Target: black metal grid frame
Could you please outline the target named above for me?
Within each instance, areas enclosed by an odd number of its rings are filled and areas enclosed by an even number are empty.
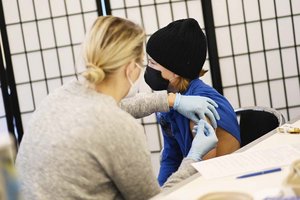
[[[263,83],[267,83],[268,90],[267,92],[269,96],[269,103],[270,107],[274,107],[274,103],[271,97],[275,95],[272,89],[271,83],[275,81],[282,81],[284,94],[285,107],[277,107],[275,108],[282,111],[286,110],[286,115],[287,119],[290,119],[290,114],[289,109],[296,108],[300,107],[300,101],[298,105],[289,105],[288,100],[286,80],[298,78],[299,86],[300,86],[299,60],[298,55],[298,49],[300,45],[296,43],[295,27],[294,20],[295,17],[300,16],[300,14],[293,14],[293,9],[292,0],[289,0],[290,7],[290,11],[291,15],[285,15],[277,16],[277,5],[276,0],[273,0],[275,17],[268,17],[266,18],[262,17],[262,11],[260,6],[258,7],[259,11],[259,20],[246,20],[245,11],[247,9],[245,6],[244,0],[241,0],[242,6],[243,18],[243,22],[231,23],[230,13],[229,8],[230,1],[226,0],[226,4],[227,18],[228,24],[224,25],[215,26],[215,30],[222,28],[228,28],[229,30],[231,49],[231,54],[219,57],[219,59],[229,58],[233,58],[234,74],[235,84],[231,85],[227,85],[223,86],[223,89],[235,89],[236,93],[237,93],[238,105],[240,108],[242,105],[241,100],[241,96],[240,91],[242,90],[241,87],[246,86],[250,86],[252,90],[254,105],[257,105],[257,95],[255,89],[255,85]],[[293,32],[293,44],[289,46],[282,46],[281,42],[279,26],[279,19],[291,19],[292,26]],[[259,23],[261,31],[262,45],[262,49],[254,51],[250,50],[248,31],[248,25]],[[251,57],[258,53],[262,53],[264,57],[265,65],[266,76],[266,80],[255,81],[253,75],[253,67]],[[239,83],[237,70],[236,57],[246,56],[248,60],[250,68],[250,73],[251,81],[246,83]],[[278,47],[274,48],[266,48],[264,31],[264,22],[270,22],[275,20],[275,24],[277,33]],[[298,66],[296,75],[286,76],[285,74],[282,51],[292,49],[296,52],[295,53],[296,65]],[[243,53],[235,53],[233,41],[234,41],[233,34],[233,28],[238,26],[243,26],[245,33],[247,52]],[[267,53],[274,51],[278,51],[279,55],[281,70],[281,76],[277,78],[271,78],[269,75],[270,66],[268,62]],[[258,5],[263,0],[258,0]]]
[[[36,100],[46,95],[57,86],[62,85],[66,79],[77,77],[76,61],[77,61],[76,54],[81,43],[73,41],[72,22],[69,20],[73,17],[81,18],[83,31],[84,33],[86,30],[86,23],[92,15],[96,18],[101,7],[97,7],[97,3],[95,0],[95,9],[84,10],[82,0],[76,0],[80,7],[80,11],[69,13],[67,2],[66,0],[61,1],[64,8],[64,13],[60,15],[54,15],[52,8],[53,1],[48,0],[48,5],[47,5],[50,16],[46,17],[38,17],[37,15],[36,0],[32,0],[33,19],[22,19],[21,13],[20,2],[15,0],[15,3],[18,15],[13,22],[6,23],[5,18],[5,10],[3,10],[3,3],[1,0],[0,8],[1,33],[5,58],[5,62],[4,63],[1,56],[1,86],[3,99],[3,103],[5,108],[5,116],[0,116],[2,118],[6,118],[8,129],[8,131],[14,135],[17,140],[16,144],[20,143],[23,135],[23,127],[22,120],[25,115],[30,114],[36,109],[37,104]],[[9,44],[10,41],[8,33],[11,27],[17,27],[20,31],[20,37],[22,42],[21,47],[16,51],[11,52]],[[69,42],[63,45],[58,45],[56,20],[65,20],[68,37]],[[28,49],[24,27],[29,26],[36,30],[38,48]],[[40,59],[42,78],[32,79],[32,70],[30,67],[30,56],[34,55]],[[49,26],[49,23],[53,33],[48,33],[53,39],[53,45],[44,47],[42,42],[46,39],[41,37],[41,24],[47,22]],[[25,79],[19,80],[15,79],[14,68],[14,64],[13,60],[19,56],[23,58],[24,62],[22,68],[26,74],[21,74]],[[72,64],[73,69],[63,73],[61,61],[63,55],[61,55],[60,51],[68,51],[71,56],[68,61],[72,60]],[[48,60],[51,58],[56,60],[58,73],[53,76],[48,76],[46,66],[48,64],[45,59],[48,54]],[[32,107],[28,108],[22,110],[22,98],[18,97],[18,93],[24,94],[24,90],[22,93],[22,87],[26,87],[27,91],[26,98],[31,98],[32,103]],[[46,92],[43,94],[38,94],[41,87]]]
[[[9,133],[14,137],[16,146],[18,147],[18,143],[22,140],[23,134],[23,128],[20,113],[19,102],[17,97],[17,93],[14,76],[13,68],[11,59],[10,54],[10,48],[8,42],[8,38],[6,29],[5,25],[5,21],[2,3],[1,1],[0,8],[0,16],[1,24],[0,22],[1,38],[2,42],[1,47],[3,47],[4,53],[0,48],[0,54],[1,60],[0,64],[1,82],[1,89],[3,97],[7,124]],[[4,55],[4,62],[2,55]]]

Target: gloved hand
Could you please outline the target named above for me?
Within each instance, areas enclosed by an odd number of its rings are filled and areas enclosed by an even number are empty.
[[[197,132],[193,140],[191,148],[186,158],[190,158],[196,161],[200,161],[204,155],[214,148],[215,148],[218,141],[214,130],[211,125],[204,120],[200,120],[198,124],[199,125],[194,126],[193,131],[193,132]]]
[[[211,99],[206,97],[194,96],[185,96],[178,93],[176,93],[176,96],[174,104],[173,109],[177,111],[184,116],[188,118],[196,123],[201,119],[206,120],[206,117],[208,117],[211,123],[214,128],[217,128],[217,124],[216,119],[218,120],[220,119],[219,115],[216,110],[217,109],[214,108],[219,106]]]

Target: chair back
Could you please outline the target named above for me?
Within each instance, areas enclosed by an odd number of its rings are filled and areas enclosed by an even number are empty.
[[[285,119],[283,115],[278,111],[276,109],[265,107],[257,106],[254,106],[250,107],[246,107],[235,109],[235,112],[237,116],[240,127],[241,141],[241,147],[244,146],[260,137],[281,125],[285,123]]]

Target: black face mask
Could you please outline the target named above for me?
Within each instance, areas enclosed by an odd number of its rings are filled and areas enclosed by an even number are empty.
[[[164,79],[161,74],[161,72],[152,68],[148,66],[147,67],[144,76],[144,78],[147,84],[154,90],[167,90],[169,84],[169,80]]]

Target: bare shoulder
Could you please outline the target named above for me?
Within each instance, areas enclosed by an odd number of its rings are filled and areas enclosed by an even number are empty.
[[[239,149],[240,148],[240,144],[238,140],[231,134],[225,130],[219,127],[216,130],[216,134],[219,140],[218,142],[217,149],[217,156],[219,156],[231,153]]]

